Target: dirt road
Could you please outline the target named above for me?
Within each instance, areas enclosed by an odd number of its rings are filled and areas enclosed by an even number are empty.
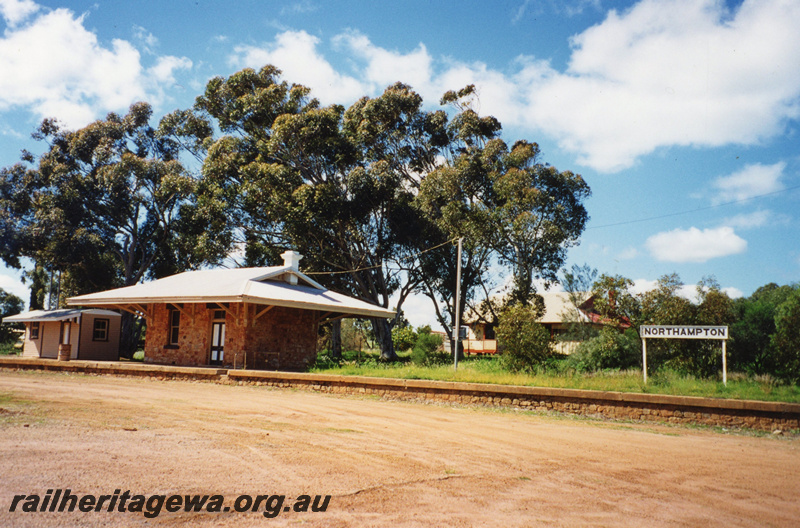
[[[0,372],[0,526],[328,526],[506,526],[800,526],[800,438],[754,437],[683,428],[611,423],[471,408],[413,404],[252,387],[59,374]],[[164,506],[157,517],[127,511],[53,512],[22,512],[26,499],[18,499],[15,512],[8,512],[16,495],[29,495],[68,488],[76,495],[110,495],[130,490],[131,495],[222,494],[230,512],[168,512]],[[236,512],[232,506],[239,495],[286,495],[280,509],[265,499],[257,512]],[[284,512],[303,495],[331,495],[326,511]],[[272,519],[262,515],[268,506],[278,511]]]

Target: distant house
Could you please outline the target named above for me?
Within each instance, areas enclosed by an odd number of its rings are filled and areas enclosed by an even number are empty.
[[[64,359],[99,360],[119,360],[120,328],[121,315],[117,312],[100,309],[81,310],[77,309],[62,309],[49,311],[38,310],[6,317],[2,322],[17,322],[25,324],[22,353],[22,357],[58,358],[60,349]]]
[[[215,365],[262,369],[304,370],[315,361],[317,351],[318,325],[331,320],[346,317],[390,318],[396,314],[392,311],[345,295],[330,291],[297,269],[301,254],[289,251],[283,254],[284,265],[272,267],[203,270],[187,272],[147,283],[71,298],[67,301],[69,305],[103,307],[128,311],[145,318],[147,327],[144,354],[145,362],[190,366]]]
[[[545,312],[539,321],[550,333],[551,337],[554,341],[556,350],[562,353],[569,354],[577,347],[578,342],[564,341],[558,340],[568,329],[569,325],[574,323],[587,325],[600,328],[607,324],[593,309],[593,297],[586,293],[586,300],[580,304],[577,308],[573,306],[567,292],[544,292],[539,294],[544,299]],[[464,322],[469,327],[467,338],[464,342],[464,348],[466,353],[497,353],[497,345],[495,330],[497,322],[488,310],[467,310],[464,316]],[[622,326],[629,326],[626,321]]]

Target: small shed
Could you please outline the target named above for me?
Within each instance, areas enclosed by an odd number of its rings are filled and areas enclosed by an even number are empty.
[[[121,318],[120,313],[103,309],[62,309],[58,310],[37,310],[6,317],[2,321],[7,323],[16,322],[25,324],[25,331],[22,357],[49,358],[59,358],[59,348],[62,352],[62,359],[103,360],[115,361],[119,359],[120,328]]]

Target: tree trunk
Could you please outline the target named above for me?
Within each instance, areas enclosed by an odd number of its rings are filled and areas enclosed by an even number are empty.
[[[120,356],[129,359],[131,359],[136,350],[138,337],[135,327],[134,315],[128,312],[122,312],[121,318],[120,341]]]
[[[331,357],[335,359],[342,359],[342,342],[341,323],[341,319],[336,319],[330,323],[331,327],[330,343],[331,349]]]
[[[398,357],[394,349],[391,332],[391,328],[388,320],[380,318],[371,319],[376,341],[381,351],[381,360],[394,361],[398,359]]]

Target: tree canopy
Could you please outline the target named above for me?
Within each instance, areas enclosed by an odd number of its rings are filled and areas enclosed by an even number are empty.
[[[49,269],[66,274],[69,294],[79,294],[117,286],[136,284],[146,276],[161,276],[219,257],[224,253],[225,243],[216,241],[190,201],[198,181],[180,162],[181,147],[149,126],[152,110],[146,103],[136,103],[124,117],[112,114],[77,131],[63,130],[54,119],[45,120],[34,135],[49,146],[39,159],[26,153],[23,162],[2,170],[1,184],[4,191],[1,210],[15,234],[3,240],[4,261],[19,266],[19,257],[27,257]]]
[[[245,69],[227,78],[213,78],[195,104],[191,119],[208,123],[192,141],[208,148],[203,164],[204,179],[198,190],[198,203],[223,203],[229,212],[227,230],[237,237],[247,264],[273,263],[282,251],[292,247],[305,255],[304,267],[326,285],[387,308],[397,294],[396,310],[411,292],[422,291],[433,300],[441,323],[446,327],[452,322],[452,303],[455,287],[455,252],[446,243],[457,237],[465,237],[464,282],[467,295],[488,281],[486,274],[491,257],[513,265],[521,301],[530,297],[533,277],[552,278],[564,259],[565,248],[576,242],[587,218],[581,202],[589,190],[581,178],[538,163],[538,146],[521,140],[510,149],[497,137],[502,126],[495,118],[478,116],[465,101],[474,95],[474,86],[445,94],[441,102],[456,109],[452,119],[445,110],[424,110],[422,97],[406,84],[395,83],[376,98],[363,97],[347,108],[338,105],[320,106],[307,88],[280,80],[280,71],[268,65],[260,70]],[[373,331],[386,359],[393,358],[390,321],[373,320]],[[204,136],[213,125],[221,132],[216,138]],[[190,118],[185,112],[175,122]]]
[[[468,298],[485,295],[493,286],[489,266],[505,266],[513,278],[509,299],[521,305],[535,301],[534,279],[554,280],[569,247],[576,244],[588,218],[583,203],[590,189],[580,176],[543,164],[538,144],[521,139],[510,146],[500,137],[502,126],[494,117],[477,115],[472,106],[477,94],[473,85],[443,95],[440,109],[428,110],[414,89],[398,81],[377,97],[363,97],[348,107],[320,104],[306,87],[281,80],[281,71],[270,65],[211,79],[191,109],[176,110],[151,127],[152,108],[144,102],[133,105],[125,116],[110,115],[77,131],[64,131],[53,118],[44,121],[35,136],[49,146],[40,159],[26,153],[22,163],[3,169],[0,181],[0,258],[18,267],[22,256],[30,258],[46,272],[60,271],[64,290],[77,294],[162,276],[235,254],[243,265],[274,264],[283,250],[294,249],[304,254],[303,268],[329,287],[387,308],[398,309],[411,292],[422,292],[432,300],[441,324],[449,330],[454,318],[455,268],[454,238],[464,238],[462,312]],[[384,358],[395,358],[391,337],[392,321],[375,319],[371,326]],[[37,292],[43,291],[41,270],[34,272]],[[186,169],[193,164],[201,166],[200,175]]]
[[[37,267],[29,274],[33,282],[31,307],[41,304],[42,273],[59,275],[60,298],[116,287],[135,284],[147,277],[161,277],[207,262],[214,262],[225,255],[228,245],[223,234],[208,229],[211,219],[192,199],[199,181],[179,160],[184,148],[178,141],[149,125],[153,110],[147,103],[135,103],[125,116],[112,114],[77,131],[63,130],[55,119],[45,119],[33,137],[47,144],[47,150],[38,158],[24,152],[22,162],[0,171],[0,216],[4,235],[0,255],[10,265],[19,267],[22,256],[31,259]],[[130,321],[123,320],[123,334],[131,340]]]

